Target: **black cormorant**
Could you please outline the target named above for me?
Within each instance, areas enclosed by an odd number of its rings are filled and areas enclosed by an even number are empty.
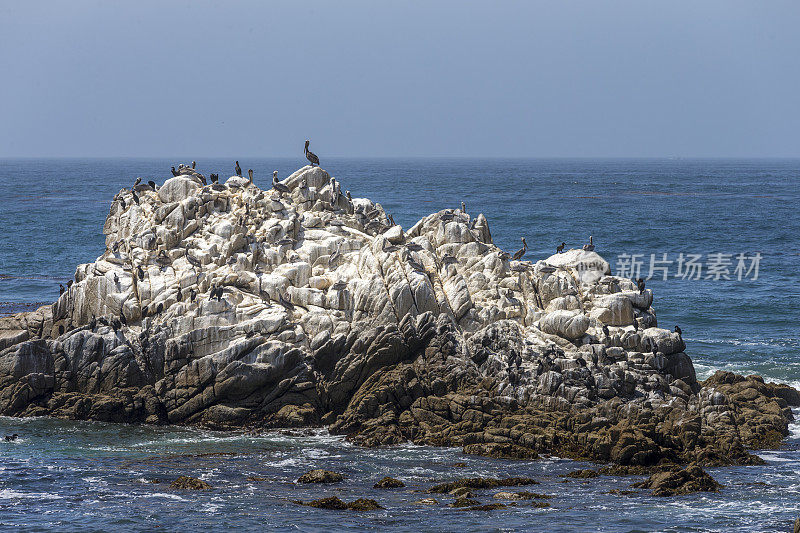
[[[557,253],[562,253],[566,243],[564,242],[562,242],[561,245],[557,246]]]
[[[242,173],[241,168],[238,161],[239,160],[235,161],[235,175],[236,175],[241,177]]]

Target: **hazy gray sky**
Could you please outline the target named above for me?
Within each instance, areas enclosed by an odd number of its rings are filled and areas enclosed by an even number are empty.
[[[153,1],[119,2],[78,0],[45,2],[0,1],[0,156],[281,156],[297,154],[308,137],[315,152],[323,156],[800,156],[800,1],[627,1],[471,2],[467,1],[383,2],[369,1],[239,2]]]

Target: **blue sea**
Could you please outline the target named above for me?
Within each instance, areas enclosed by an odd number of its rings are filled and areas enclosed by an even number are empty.
[[[0,528],[21,531],[131,531],[211,529],[326,531],[789,531],[800,510],[800,424],[791,425],[792,434],[781,449],[759,452],[766,466],[708,469],[725,488],[719,493],[656,499],[641,491],[627,496],[608,494],[611,489],[628,490],[636,478],[604,477],[563,482],[562,474],[591,465],[551,458],[536,462],[509,462],[463,456],[455,449],[410,446],[371,450],[357,448],[321,430],[311,435],[220,433],[180,427],[140,427],[89,422],[0,418],[0,434],[19,433],[20,440],[0,443]],[[495,243],[511,252],[519,248],[521,236],[528,241],[527,260],[546,259],[563,240],[567,248],[583,246],[592,235],[596,248],[618,274],[648,278],[660,327],[680,326],[700,379],[721,368],[800,386],[800,160],[625,160],[323,159],[323,166],[354,196],[375,199],[407,229],[425,214],[465,203],[470,214],[486,214]],[[60,285],[72,277],[76,264],[94,261],[104,250],[103,223],[114,194],[138,177],[163,183],[171,167],[186,159],[0,159],[0,315],[34,309],[57,298]],[[531,490],[553,496],[550,508],[534,508],[524,501],[503,511],[467,512],[446,507],[452,498],[435,495],[439,505],[416,505],[432,483],[466,476],[525,476],[542,482]],[[292,503],[332,495],[348,501],[361,497],[375,498],[386,510],[367,513],[319,510]],[[305,163],[302,159],[239,159],[243,169],[253,168],[257,185],[267,187],[274,169],[282,179]],[[291,482],[311,468],[327,468],[343,473],[348,480],[334,486],[299,486]],[[182,474],[203,478],[213,486],[211,491],[185,492],[168,489],[169,481]],[[233,159],[196,159],[199,172],[233,173]],[[385,474],[404,480],[407,488],[388,491],[371,488]],[[478,491],[481,503],[492,503],[495,491]]]

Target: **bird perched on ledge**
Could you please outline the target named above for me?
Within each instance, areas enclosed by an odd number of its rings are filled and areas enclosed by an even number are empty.
[[[592,236],[590,236],[589,240],[589,244],[584,245],[583,248],[584,251],[594,251],[595,248],[593,244]]]
[[[525,254],[527,250],[527,245],[526,241],[524,237],[521,238],[523,245],[524,246],[513,255],[513,260],[520,260]]]
[[[319,159],[314,153],[309,150],[310,141],[306,139],[305,144],[304,152],[306,157],[313,167],[315,165],[319,166]]]
[[[561,245],[557,246],[557,253],[562,253],[566,243],[562,241]]]

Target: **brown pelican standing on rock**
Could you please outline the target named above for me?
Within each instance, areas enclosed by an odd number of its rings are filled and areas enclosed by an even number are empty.
[[[253,170],[249,168],[248,173],[249,179],[248,186],[253,184]]]
[[[525,238],[521,238],[523,245],[524,246],[513,255],[513,260],[519,260],[523,257],[527,250],[527,244]]]
[[[341,258],[341,249],[342,241],[338,241],[340,242],[337,242],[337,246],[336,251],[332,254],[330,256],[328,262],[328,266],[330,267],[340,256]]]
[[[561,245],[557,246],[557,253],[562,253],[564,248],[566,244],[565,242],[562,242]]]
[[[279,194],[291,192],[290,191],[289,187],[283,184],[278,181],[277,171],[273,171],[273,187]]]
[[[589,244],[584,245],[583,248],[584,251],[594,251],[595,247],[594,248],[592,236],[590,236],[589,240]]]
[[[235,161],[235,175],[236,175],[241,177],[242,173],[241,168],[238,161],[239,160]]]
[[[306,139],[305,144],[304,152],[306,157],[313,167],[315,165],[319,166],[319,159],[314,153],[309,150],[310,141]]]
[[[283,294],[279,292],[278,297],[279,295],[279,303],[283,306],[288,310],[290,310],[294,309],[294,305],[288,299],[284,298]]]
[[[140,184],[142,180],[142,178],[141,177],[137,177],[134,183],[134,187]]]
[[[466,206],[465,202],[462,201],[461,204],[461,210],[462,214],[466,214]]]

